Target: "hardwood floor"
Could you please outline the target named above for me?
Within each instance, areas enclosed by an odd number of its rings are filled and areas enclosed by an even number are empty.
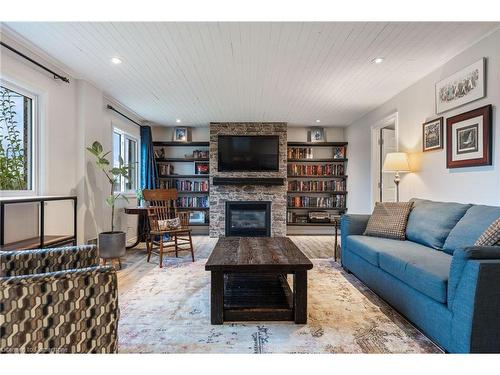
[[[124,258],[122,258],[122,269],[117,271],[118,277],[118,290],[121,295],[131,288],[151,269],[158,267],[158,256],[153,254],[149,263],[146,260],[146,255],[145,244],[140,244],[138,247],[128,250]],[[309,259],[328,258],[333,258],[334,236],[290,236],[290,238]],[[218,239],[199,235],[201,236],[193,236],[193,240],[195,260],[206,260],[214,247]],[[189,251],[181,251],[178,257],[189,261],[191,256]],[[165,262],[176,257],[172,254],[168,254],[168,256],[164,257]]]

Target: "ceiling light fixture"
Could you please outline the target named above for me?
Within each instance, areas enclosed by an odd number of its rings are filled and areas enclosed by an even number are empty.
[[[176,123],[181,123],[181,120],[180,119],[176,119]]]
[[[111,60],[111,61],[113,64],[117,64],[117,65],[122,63],[122,60],[121,59],[117,57],[113,57]]]
[[[382,57],[376,57],[378,58],[374,58],[372,61],[373,63],[378,64],[382,63],[384,60],[384,58]]]

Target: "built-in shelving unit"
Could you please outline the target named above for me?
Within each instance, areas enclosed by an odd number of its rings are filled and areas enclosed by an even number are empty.
[[[312,211],[327,211],[330,217],[337,217],[346,212],[347,184],[346,166],[347,160],[347,142],[323,142],[319,143],[305,142],[287,142],[288,185],[287,196],[288,201],[287,212],[287,226],[309,227],[331,226],[331,223],[317,223],[309,221],[308,214]]]
[[[153,146],[155,151],[155,159],[159,173],[158,180],[158,188],[177,188],[179,196],[177,204],[179,211],[203,212],[205,219],[205,223],[189,223],[194,227],[208,227],[209,183],[210,174],[199,171],[204,167],[208,173],[209,157],[208,150],[209,146],[209,142],[178,142],[169,141],[165,142],[153,142]],[[185,155],[180,155],[183,151]]]

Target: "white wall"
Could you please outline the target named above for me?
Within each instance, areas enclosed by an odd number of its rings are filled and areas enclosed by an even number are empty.
[[[112,127],[115,126],[140,139],[140,128],[105,107],[109,103],[140,123],[140,118],[122,108],[110,99],[105,98],[102,91],[86,81],[76,79],[64,73],[70,80],[69,84],[53,79],[51,75],[2,47],[0,51],[0,77],[36,94],[38,99],[40,114],[38,125],[40,129],[40,177],[38,193],[42,195],[78,195],[78,242],[83,243],[92,238],[100,231],[109,230],[110,212],[104,201],[109,189],[104,176],[95,169],[91,155],[84,149],[95,140],[100,141],[106,150],[110,150],[112,145]],[[6,243],[38,235],[38,207],[30,204],[20,206],[9,206],[6,211]],[[72,214],[71,203],[48,203],[46,210],[46,234],[72,234]],[[127,239],[132,240],[136,235],[137,217],[122,214],[125,202],[121,202],[117,217],[117,227],[127,231]],[[2,40],[26,53],[33,54],[17,41],[2,34]],[[35,58],[57,71],[62,71],[40,56]],[[136,205],[135,196],[131,196],[130,205]]]
[[[500,133],[496,128],[499,118],[497,108],[500,103],[500,30],[479,42],[454,58],[443,66],[400,93],[378,108],[352,124],[346,130],[346,139],[349,143],[348,181],[349,191],[348,202],[349,213],[368,213],[371,209],[371,192],[370,164],[371,146],[370,141],[371,127],[385,117],[397,111],[399,122],[399,149],[410,154],[411,162],[415,172],[404,175],[400,186],[401,200],[406,200],[415,197],[444,201],[466,202],[500,206],[500,153],[498,149],[500,142]],[[487,96],[483,99],[468,104],[445,113],[444,118],[446,135],[446,118],[489,104],[493,104],[493,166],[453,169],[446,169],[446,147],[442,150],[422,153],[422,123],[442,115],[436,115],[434,93],[435,83],[474,62],[482,57],[487,57]]]

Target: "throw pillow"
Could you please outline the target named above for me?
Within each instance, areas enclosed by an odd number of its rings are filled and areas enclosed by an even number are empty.
[[[172,230],[180,228],[181,224],[179,218],[173,218],[175,219],[158,220],[158,229],[161,231],[165,231]]]
[[[500,218],[498,218],[483,232],[474,245],[477,246],[500,246]]]
[[[368,222],[364,235],[370,236],[387,238],[401,240],[405,240],[406,236],[405,236],[408,217],[413,205],[413,202],[377,202],[373,212]]]

